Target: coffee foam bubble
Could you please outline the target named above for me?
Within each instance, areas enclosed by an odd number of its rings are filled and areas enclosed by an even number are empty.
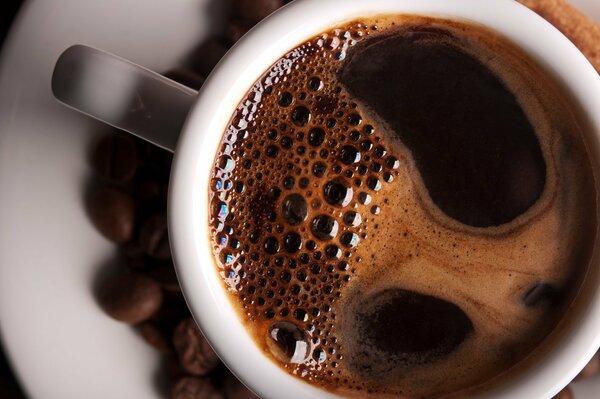
[[[552,80],[518,50],[488,31],[459,23],[425,18],[395,16],[365,23],[354,23],[320,36],[295,49],[275,64],[245,96],[225,133],[216,161],[210,190],[213,249],[218,269],[247,327],[265,352],[295,376],[347,395],[382,397],[404,394],[414,397],[429,397],[457,391],[488,381],[526,356],[557,322],[559,316],[546,305],[524,306],[522,297],[541,283],[564,289],[584,273],[595,225],[593,182],[580,129]],[[354,46],[366,38],[401,29],[408,25],[440,28],[450,41],[460,37],[458,43],[495,73],[516,96],[536,132],[546,165],[546,184],[540,198],[525,213],[504,225],[486,228],[468,227],[446,216],[432,203],[410,151],[394,138],[387,125],[366,106],[354,100],[339,83],[335,75]],[[454,305],[468,318],[472,328],[463,323],[464,337],[448,352],[433,351],[396,356],[383,353],[369,342],[358,318],[363,310],[374,311],[382,307],[363,305],[397,290],[421,295],[414,301],[429,309],[429,296]],[[307,348],[299,355],[289,348]],[[391,293],[380,304],[391,303]]]

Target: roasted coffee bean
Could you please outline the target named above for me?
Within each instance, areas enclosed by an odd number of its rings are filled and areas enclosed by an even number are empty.
[[[213,370],[220,362],[220,360],[207,341],[204,337],[192,318],[187,318],[179,323],[173,335],[173,343],[180,360],[181,365],[188,373],[198,376],[204,376]]]
[[[233,374],[229,373],[225,378],[223,390],[225,395],[227,399],[259,399],[257,396],[238,380]]]
[[[208,76],[212,70],[227,52],[229,48],[225,42],[218,38],[211,38],[201,44],[193,53],[191,63],[194,71],[203,75]]]
[[[195,90],[199,90],[203,85],[205,80],[204,76],[198,74],[186,68],[176,68],[167,72],[164,76],[176,82]]]
[[[213,386],[210,380],[206,378],[188,377],[182,377],[172,387],[170,399],[225,399],[223,395]]]
[[[574,393],[573,393],[572,389],[568,386],[567,386],[552,399],[575,399]]]
[[[594,356],[590,361],[578,375],[575,379],[577,381],[585,380],[596,376],[600,374],[600,351],[594,355]]]
[[[234,12],[236,16],[242,19],[250,21],[255,23],[261,20],[285,4],[283,0],[235,0],[234,5]]]
[[[107,186],[94,190],[87,199],[87,212],[92,222],[99,232],[109,240],[120,243],[127,242],[132,238],[135,222],[136,207],[133,198],[129,194],[122,190],[114,187]]]
[[[141,335],[148,344],[159,352],[167,354],[174,352],[172,342],[168,338],[164,331],[160,328],[153,322],[144,322],[137,327]]]
[[[140,244],[147,255],[157,259],[165,260],[170,258],[171,254],[169,243],[167,219],[165,213],[160,213],[150,216],[144,223],[140,231]]]
[[[169,266],[160,266],[156,267],[149,271],[149,276],[150,276],[161,284],[162,288],[166,291],[176,292],[180,292],[180,287],[174,267],[171,265]]]
[[[162,291],[159,284],[154,280],[144,274],[137,272],[133,272],[116,275],[109,279],[100,287],[99,296],[99,302],[101,306],[107,314],[117,320],[129,323],[139,323],[148,319],[160,308],[163,298]]]
[[[227,35],[229,40],[233,43],[237,42],[242,37],[252,28],[253,24],[249,22],[243,20],[237,19],[233,19],[235,20],[230,21],[227,28]]]
[[[134,175],[139,164],[139,156],[136,144],[131,136],[123,133],[113,134],[102,139],[98,144],[92,156],[92,161],[93,167],[98,176],[111,182],[118,183],[122,183],[130,180]]]

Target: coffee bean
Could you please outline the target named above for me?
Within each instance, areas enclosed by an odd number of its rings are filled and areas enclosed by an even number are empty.
[[[100,305],[108,315],[117,320],[129,323],[139,323],[148,319],[160,308],[163,298],[162,292],[160,286],[157,282],[143,274],[138,272],[133,272],[116,275],[107,280],[101,287],[99,294],[99,301]]]
[[[578,375],[575,379],[577,381],[585,380],[597,376],[600,372],[600,351],[594,355],[594,356],[590,361]]]
[[[223,390],[227,399],[259,399],[257,396],[238,380],[233,374],[229,373],[225,378]]]
[[[139,164],[139,156],[137,147],[135,142],[129,135],[122,133],[113,134],[102,139],[98,144],[93,154],[92,159],[93,167],[98,176],[111,182],[118,183],[122,183],[130,180],[134,175]]]
[[[207,341],[204,337],[192,318],[187,318],[179,323],[173,335],[173,342],[181,364],[184,369],[190,374],[198,376],[204,376],[213,370],[220,362],[220,360]]]
[[[174,267],[172,265],[168,266],[160,266],[152,269],[149,273],[150,276],[161,284],[162,288],[166,291],[178,292],[180,291],[180,287]]]
[[[229,40],[233,43],[237,42],[242,37],[252,28],[253,24],[249,22],[239,19],[234,19],[229,22],[227,29],[227,35]]]
[[[250,21],[255,23],[261,20],[285,4],[283,0],[235,0],[234,7],[234,12],[236,16],[242,19]]]
[[[124,191],[114,187],[107,186],[95,190],[88,196],[86,205],[89,217],[98,231],[108,239],[112,241],[120,243],[129,241],[132,237],[134,228],[136,207],[132,197]]]
[[[138,329],[141,335],[148,344],[155,349],[162,353],[168,354],[173,353],[173,349],[172,342],[168,338],[166,334],[154,323],[150,322],[146,322],[139,325]]]
[[[572,389],[568,386],[567,386],[552,399],[575,399],[574,393],[573,393]]]
[[[168,71],[164,76],[176,82],[195,90],[199,90],[203,85],[205,80],[204,76],[195,73],[191,70],[184,68],[176,68]]]
[[[209,379],[205,378],[189,377],[183,377],[173,384],[170,399],[224,399],[224,397],[212,384]]]
[[[169,243],[167,219],[165,213],[160,213],[150,216],[144,223],[140,231],[140,244],[146,254],[154,258],[164,260],[169,259],[171,255]]]
[[[229,47],[224,41],[218,38],[211,38],[199,45],[192,55],[191,58],[192,70],[205,76],[208,76],[212,70],[227,52]]]

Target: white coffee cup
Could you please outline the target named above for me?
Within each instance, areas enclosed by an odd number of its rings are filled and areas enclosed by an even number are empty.
[[[215,69],[202,88],[195,102],[186,100],[196,94],[171,82],[165,95],[183,98],[180,107],[192,107],[181,131],[175,152],[169,199],[169,229],[173,256],[180,282],[191,311],[209,341],[224,362],[242,381],[263,398],[280,399],[334,398],[338,396],[293,377],[266,357],[249,335],[230,300],[213,260],[208,223],[208,192],[210,175],[221,138],[235,109],[254,82],[285,53],[308,39],[347,21],[379,14],[415,14],[461,20],[485,26],[511,40],[562,82],[583,113],[582,119],[599,133],[589,144],[595,162],[599,160],[600,136],[600,76],[570,41],[543,19],[513,0],[296,0],[264,20],[235,45]],[[540,354],[527,361],[527,365],[499,380],[497,385],[476,397],[483,398],[540,399],[551,398],[572,380],[600,347],[600,291],[598,282],[600,265],[596,260],[575,304],[553,336],[537,350]],[[137,116],[114,115],[114,111],[97,110],[97,101],[83,105],[58,93],[58,98],[76,108],[141,136],[148,136],[144,126],[135,124]],[[131,76],[142,77],[157,85],[150,96],[163,95],[161,86],[165,79],[111,56],[120,65],[115,74],[127,70]],[[168,149],[176,139],[149,138]],[[101,78],[92,73],[84,79],[87,85],[91,79],[106,79],[112,75],[104,70]],[[100,95],[88,85],[84,97],[88,99]],[[158,115],[168,120],[169,115]],[[174,124],[181,126],[182,119]]]

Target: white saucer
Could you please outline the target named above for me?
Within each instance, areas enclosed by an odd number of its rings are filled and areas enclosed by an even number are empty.
[[[64,49],[75,43],[85,43],[111,52],[158,71],[164,71],[175,64],[214,27],[221,26],[223,0],[89,0],[30,0],[22,9],[0,58],[0,331],[6,351],[29,397],[44,399],[103,399],[160,398],[152,383],[160,359],[128,326],[112,321],[100,311],[92,294],[92,286],[98,270],[112,259],[114,246],[99,236],[90,224],[82,207],[82,192],[91,175],[86,157],[88,149],[95,137],[91,132],[97,124],[56,103],[50,94],[50,78],[55,60]],[[577,399],[593,399],[600,397],[600,378],[577,385]],[[572,0],[599,20],[600,2],[596,0]]]
[[[226,3],[221,0],[87,0],[32,0],[25,4],[13,27],[0,60],[0,327],[6,351],[27,394],[31,398],[55,399],[160,398],[153,384],[159,358],[127,325],[112,321],[97,307],[91,288],[98,270],[113,257],[114,246],[99,236],[90,224],[82,206],[82,192],[91,175],[86,157],[96,123],[58,104],[50,93],[50,78],[56,58],[66,48],[76,43],[88,44],[114,53],[157,71],[164,71],[180,63],[182,58],[207,35],[207,30],[222,25],[218,11]]]

